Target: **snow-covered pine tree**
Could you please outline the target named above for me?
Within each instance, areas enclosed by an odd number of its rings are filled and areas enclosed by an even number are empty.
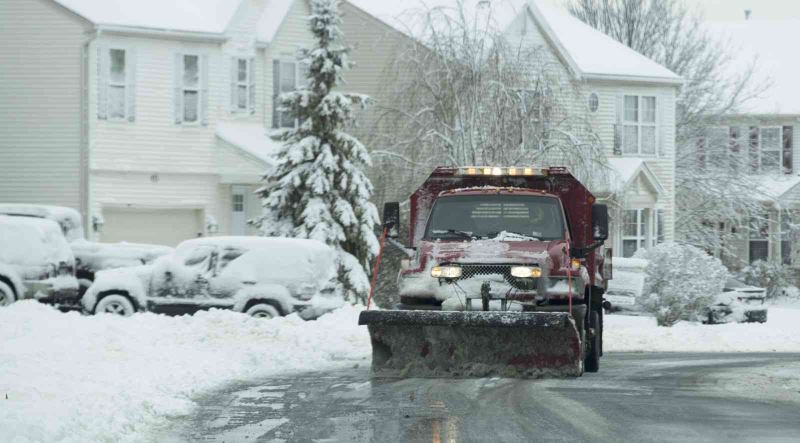
[[[349,48],[341,45],[339,0],[311,0],[310,28],[316,40],[316,47],[300,50],[300,59],[308,68],[308,86],[280,96],[282,109],[294,116],[299,123],[296,128],[277,131],[271,136],[283,146],[275,153],[275,161],[263,178],[265,184],[258,192],[262,200],[263,214],[254,221],[264,235],[317,239],[333,247],[340,253],[339,281],[345,297],[352,302],[364,301],[369,289],[368,272],[371,260],[378,251],[378,243],[373,229],[379,222],[377,210],[370,200],[374,188],[362,170],[371,164],[369,153],[361,142],[345,132],[345,125],[353,119],[353,106],[366,106],[369,97],[358,94],[335,92],[334,88],[342,81],[342,73],[352,65],[348,60]]]

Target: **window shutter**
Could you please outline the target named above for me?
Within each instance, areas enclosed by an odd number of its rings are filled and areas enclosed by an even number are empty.
[[[792,174],[793,170],[792,164],[793,160],[792,154],[793,154],[793,126],[783,126],[783,154],[782,158],[783,162],[783,172],[786,174]]]
[[[618,94],[616,98],[616,122],[614,126],[614,142],[613,151],[614,155],[622,155],[622,147],[623,139],[622,141],[623,131],[623,114],[624,94]]]
[[[183,54],[177,52],[174,59],[174,76],[173,80],[174,86],[174,119],[176,124],[181,124],[183,121],[183,94],[182,87],[183,65]]]
[[[237,112],[238,106],[237,100],[238,94],[237,88],[238,76],[238,58],[234,57],[229,57],[230,65],[230,112],[233,113]]]
[[[749,145],[748,152],[750,163],[750,172],[758,172],[760,166],[759,155],[759,127],[749,127]]]
[[[255,58],[249,58],[247,63],[248,71],[248,77],[249,85],[248,90],[249,96],[248,100],[249,104],[249,110],[250,114],[255,114],[256,110],[256,71]]]
[[[203,126],[208,126],[209,108],[209,101],[208,84],[209,70],[208,55],[199,55],[200,73],[200,80],[201,84],[200,93],[200,121]]]
[[[98,69],[97,82],[97,116],[99,120],[107,120],[108,84],[109,67],[110,61],[108,48],[104,46],[98,46],[97,51],[97,65]]]
[[[272,75],[273,79],[272,122],[272,128],[279,128],[279,120],[280,118],[278,109],[279,107],[279,102],[278,98],[280,94],[280,60],[273,60],[273,71]]]
[[[135,121],[136,111],[136,93],[135,89],[136,85],[136,49],[128,49],[125,51],[126,69],[126,112],[128,121],[133,122]]]
[[[667,101],[663,99],[663,96],[656,96],[656,156],[661,158],[665,153],[665,149],[664,145],[665,141],[671,134],[668,134],[664,123],[664,117],[666,113],[664,108]]]

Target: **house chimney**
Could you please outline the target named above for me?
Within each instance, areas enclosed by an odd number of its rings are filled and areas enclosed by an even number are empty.
[[[750,9],[746,9],[744,12],[745,16],[745,20],[749,20],[751,16],[752,12],[752,10]]]

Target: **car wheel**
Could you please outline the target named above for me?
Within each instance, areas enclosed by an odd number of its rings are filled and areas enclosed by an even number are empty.
[[[135,308],[129,299],[123,295],[113,294],[103,297],[97,304],[93,313],[98,314],[103,313],[129,317],[135,312]]]
[[[14,293],[11,287],[4,283],[0,281],[0,306],[5,306],[9,305],[15,301],[14,297]]]
[[[281,316],[277,309],[270,305],[265,303],[260,303],[254,305],[248,309],[247,308],[246,314],[256,318],[263,318],[268,319],[275,318]]]

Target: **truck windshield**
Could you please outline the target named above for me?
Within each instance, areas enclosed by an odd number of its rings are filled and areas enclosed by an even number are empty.
[[[558,199],[550,197],[494,194],[490,195],[471,195],[442,197],[437,200],[432,210],[427,227],[426,238],[433,239],[477,239],[498,238],[521,241],[562,239],[565,231],[563,214]]]

